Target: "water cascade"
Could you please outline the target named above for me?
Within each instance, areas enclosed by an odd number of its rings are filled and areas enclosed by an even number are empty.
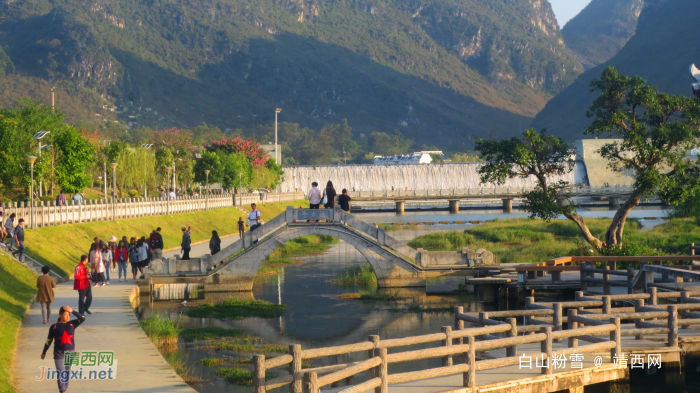
[[[494,188],[495,184],[481,184],[478,171],[484,163],[451,163],[449,164],[400,165],[354,165],[332,166],[301,166],[285,167],[285,180],[281,186],[281,192],[292,192],[297,191],[306,193],[311,186],[311,182],[316,181],[323,187],[328,180],[332,181],[337,191],[346,188],[350,191],[374,191],[406,189],[411,190],[466,189]],[[573,171],[563,176],[554,176],[549,179],[553,182],[563,180],[573,184],[587,185],[585,164],[577,160]],[[534,175],[527,178],[517,178],[510,180],[504,185],[497,187],[526,188],[534,188],[536,181]]]

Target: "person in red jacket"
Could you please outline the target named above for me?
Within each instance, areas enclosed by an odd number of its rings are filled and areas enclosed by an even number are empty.
[[[114,258],[118,265],[119,273],[119,281],[122,282],[122,271],[124,276],[124,280],[127,281],[127,264],[129,260],[129,249],[127,241],[121,241],[115,250],[114,254]]]
[[[92,300],[91,284],[89,279],[89,275],[85,263],[88,259],[88,255],[82,255],[79,264],[76,266],[74,276],[74,290],[79,291],[79,312],[81,315],[88,314],[92,314],[89,310]]]

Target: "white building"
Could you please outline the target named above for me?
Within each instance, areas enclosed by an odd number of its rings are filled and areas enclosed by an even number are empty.
[[[397,155],[389,157],[375,156],[373,160],[373,165],[409,165],[430,164],[432,160],[431,154],[440,154],[444,160],[448,159],[443,153],[442,151],[420,151],[422,152],[417,152],[407,155]]]

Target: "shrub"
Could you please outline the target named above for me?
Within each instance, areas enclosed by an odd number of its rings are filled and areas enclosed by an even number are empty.
[[[158,346],[167,346],[176,345],[181,329],[179,325],[179,321],[177,322],[170,319],[164,318],[157,314],[153,314],[146,319],[140,320],[140,325],[149,338]]]

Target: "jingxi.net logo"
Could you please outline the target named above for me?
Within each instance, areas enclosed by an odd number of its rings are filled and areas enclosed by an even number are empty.
[[[40,374],[34,380],[39,381],[49,380],[53,381],[58,380],[66,382],[73,380],[111,380],[116,379],[117,373],[117,361],[114,357],[114,351],[83,351],[81,352],[66,352],[63,360],[61,369],[44,366],[40,367]]]

